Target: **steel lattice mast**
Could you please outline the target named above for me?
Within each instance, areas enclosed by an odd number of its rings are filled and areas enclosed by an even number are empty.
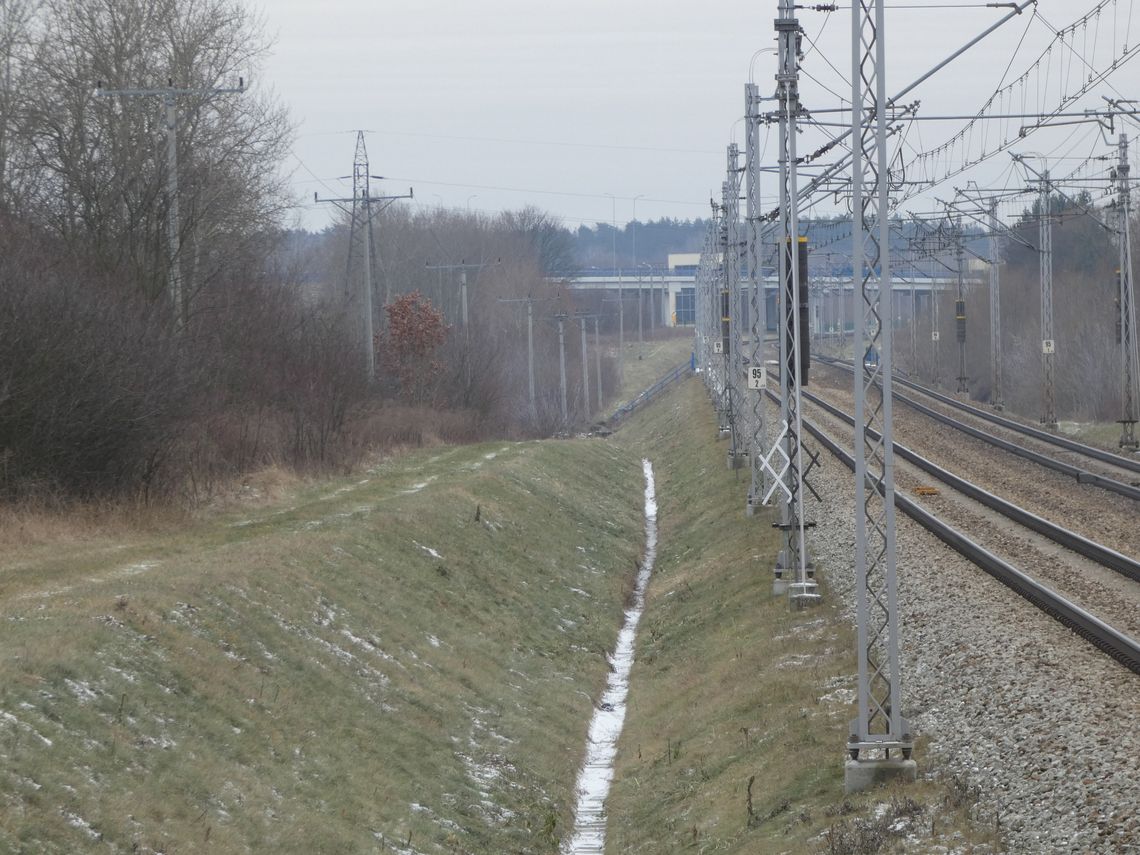
[[[730,444],[728,463],[731,469],[738,468],[742,456],[742,438],[745,412],[742,385],[740,274],[740,240],[739,217],[740,173],[738,166],[739,152],[735,143],[727,146],[723,207],[724,231],[724,246],[723,267],[727,325],[724,347],[729,410]]]
[[[784,449],[787,458],[783,510],[780,524],[783,546],[776,570],[776,591],[782,585],[782,570],[791,570],[795,579],[788,587],[789,596],[800,606],[819,600],[816,583],[812,581],[806,546],[806,524],[802,506],[805,483],[804,450],[802,440],[801,384],[805,381],[806,360],[800,359],[806,330],[801,329],[801,284],[806,291],[806,282],[802,283],[801,253],[806,253],[806,246],[801,246],[798,218],[797,125],[801,110],[798,87],[801,32],[792,0],[781,0],[779,17],[775,22],[778,44],[777,100],[779,108],[779,137],[780,213],[778,294],[780,338],[781,409]]]
[[[990,231],[989,242],[989,290],[991,365],[991,403],[998,410],[1004,409],[1003,390],[1003,361],[1001,341],[1000,300],[999,278],[1000,274],[1000,224],[998,220],[996,200],[991,199],[987,213]]]
[[[749,359],[749,394],[752,411],[750,452],[751,480],[746,506],[747,514],[754,514],[770,486],[768,472],[761,464],[761,459],[768,447],[767,433],[764,416],[764,400],[766,381],[766,372],[764,356],[764,339],[767,328],[766,295],[760,260],[761,253],[760,206],[760,148],[759,144],[760,106],[758,86],[749,82],[745,87],[745,116],[746,138],[745,175],[746,250],[751,329],[751,353]]]
[[[955,315],[956,337],[958,348],[958,362],[957,393],[969,393],[966,360],[966,324],[964,282],[965,267],[964,254],[964,237],[960,215],[950,218],[951,228],[954,243],[956,274],[956,292]]]
[[[1135,299],[1132,280],[1132,262],[1130,240],[1130,201],[1128,147],[1127,136],[1122,132],[1119,137],[1119,158],[1113,177],[1117,184],[1117,223],[1119,247],[1118,292],[1121,356],[1121,393],[1122,415],[1120,420],[1122,431],[1119,443],[1121,448],[1136,449],[1139,444],[1134,431],[1136,421],[1137,383],[1140,379],[1140,354],[1137,349]]]
[[[728,286],[727,260],[728,256],[729,202],[730,191],[726,180],[721,187],[720,222],[718,234],[719,255],[720,261],[718,269],[720,327],[719,332],[720,349],[719,353],[721,392],[720,406],[721,416],[720,433],[733,436],[735,432],[732,393],[733,389],[729,367],[731,355],[731,293]]]
[[[852,159],[853,269],[855,296],[856,354],[877,353],[880,357],[855,366],[856,607],[858,642],[857,716],[850,725],[847,789],[857,789],[861,764],[888,763],[892,751],[899,751],[908,761],[913,744],[908,721],[902,716],[900,676],[896,563],[891,372],[892,363],[890,302],[889,205],[884,23],[884,0],[854,0],[852,7]]]
[[[373,268],[374,256],[372,227],[373,205],[380,203],[382,209],[396,200],[415,197],[412,188],[405,194],[372,197],[369,182],[371,177],[363,130],[357,133],[353,170],[353,193],[351,198],[321,198],[314,192],[314,202],[329,202],[335,204],[350,215],[349,247],[346,262],[346,295],[352,295],[352,272],[356,266],[361,269],[360,290],[361,335],[365,358],[366,377],[370,383],[375,379],[375,345],[373,329]],[[386,282],[384,306],[390,301]],[[351,208],[342,207],[350,204]]]
[[[719,367],[714,357],[719,325],[719,291],[714,286],[717,266],[716,261],[718,238],[717,208],[714,203],[706,230],[696,278],[694,298],[695,303],[697,336],[697,355],[707,391],[714,404],[718,405],[720,392],[717,383]]]
[[[1039,232],[1041,321],[1043,388],[1043,411],[1041,422],[1049,428],[1057,428],[1055,397],[1054,366],[1055,349],[1053,306],[1053,275],[1052,230],[1049,171],[1045,169],[1039,183]]]
[[[352,219],[350,223],[349,254],[347,262],[346,279],[350,278],[355,248],[363,270],[363,279],[361,289],[363,332],[366,354],[366,370],[370,381],[375,375],[375,364],[373,300],[373,264],[374,260],[369,165],[364,133],[360,131],[357,135],[353,169]]]

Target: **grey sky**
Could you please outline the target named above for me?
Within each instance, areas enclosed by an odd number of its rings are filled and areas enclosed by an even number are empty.
[[[272,0],[260,6],[278,45],[258,84],[271,86],[288,105],[299,125],[292,170],[298,195],[345,193],[351,185],[335,179],[351,172],[356,129],[366,129],[373,173],[395,178],[382,184],[384,192],[403,192],[414,183],[418,205],[442,205],[492,212],[532,203],[563,217],[568,226],[612,219],[614,193],[619,223],[631,219],[636,195],[638,219],[705,216],[710,192],[718,193],[731,134],[743,145],[738,120],[751,61],[758,49],[773,46],[776,3],[583,0],[540,2],[518,0],[369,2],[362,0]],[[1066,26],[1094,3],[1041,0],[1039,20],[1024,14],[916,92],[925,113],[973,112],[995,88],[1016,43],[1026,34],[1013,71],[1030,63],[1050,37],[1047,24]],[[931,8],[945,2],[906,2],[926,9],[890,9],[888,21],[888,89],[892,93],[1005,13],[972,1],[960,8]],[[805,30],[817,47],[804,60],[804,69],[838,94],[849,98],[850,48],[850,11],[799,13]],[[773,90],[774,56],[755,56],[754,77],[764,95]],[[1126,95],[1139,95],[1137,67],[1127,66],[1110,81]],[[805,78],[804,102],[817,107],[836,106],[836,98]],[[955,126],[925,124],[911,137],[910,144],[935,142]],[[303,225],[318,228],[328,222],[329,210],[308,205],[299,211]],[[981,175],[1007,173],[1010,160],[1003,154]],[[1080,130],[1081,155],[1094,146],[1096,131]],[[1100,85],[1083,103],[1092,105],[1112,89]],[[1049,147],[1037,138],[1025,149]]]

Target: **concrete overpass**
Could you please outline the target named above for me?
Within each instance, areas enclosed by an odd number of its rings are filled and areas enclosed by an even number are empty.
[[[568,279],[569,286],[573,291],[590,292],[602,291],[606,298],[616,299],[620,290],[625,300],[635,299],[639,286],[647,306],[659,312],[656,323],[663,326],[690,326],[694,324],[696,273],[646,267],[640,275],[626,270],[582,270]],[[831,329],[851,328],[850,307],[854,284],[849,276],[814,276],[810,278],[812,332],[818,334]],[[929,311],[932,292],[957,291],[957,276],[932,277],[892,274],[892,302],[896,323],[909,320],[912,313],[919,315]],[[775,330],[777,277],[769,272],[763,278],[767,300],[768,329]],[[746,327],[749,314],[748,283],[741,281],[741,289]],[[967,295],[979,284],[977,280],[966,279],[965,288]]]

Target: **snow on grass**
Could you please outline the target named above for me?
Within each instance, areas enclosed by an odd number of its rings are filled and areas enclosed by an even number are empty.
[[[439,552],[432,548],[423,545],[413,539],[412,543],[417,547],[433,558],[438,559],[442,559],[443,557]]]
[[[91,824],[77,814],[66,811],[62,811],[62,816],[66,819],[69,826],[76,828],[82,831],[92,840],[102,840],[102,834],[94,829]]]
[[[0,720],[6,721],[10,723],[15,727],[19,728],[31,734],[40,740],[46,747],[53,747],[53,741],[39,733],[35,728],[8,712],[0,709]]]
[[[425,481],[414,483],[409,487],[399,492],[405,495],[418,493],[428,486],[439,477],[434,475],[428,477]]]
[[[563,851],[570,855],[600,852],[604,850],[607,825],[605,807],[613,777],[617,743],[624,725],[630,674],[634,660],[636,632],[645,606],[645,592],[656,558],[658,534],[657,523],[658,506],[656,500],[654,475],[650,461],[643,460],[646,547],[644,561],[637,574],[632,605],[625,612],[625,618],[612,656],[607,657],[611,667],[605,691],[597,706],[589,728],[585,761],[579,774],[576,787],[578,797],[575,813],[573,835]]]
[[[76,697],[79,702],[84,704],[96,700],[98,696],[87,683],[65,678],[64,682]]]

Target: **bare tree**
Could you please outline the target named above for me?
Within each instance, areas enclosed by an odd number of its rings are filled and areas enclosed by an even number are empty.
[[[165,196],[165,130],[160,100],[148,98],[98,98],[93,92],[98,81],[111,88],[176,86],[203,90],[232,85],[256,71],[268,48],[261,21],[236,0],[43,0],[30,17],[24,77],[11,114],[5,191],[19,213],[49,228],[71,247],[92,253],[103,269],[125,276],[153,294],[161,291],[169,261],[164,234],[168,201]],[[207,287],[233,255],[252,251],[252,241],[277,221],[287,199],[277,166],[284,154],[292,131],[285,111],[268,96],[251,93],[224,97],[180,96],[178,100],[182,262],[191,286],[186,293],[193,309],[195,292]]]

